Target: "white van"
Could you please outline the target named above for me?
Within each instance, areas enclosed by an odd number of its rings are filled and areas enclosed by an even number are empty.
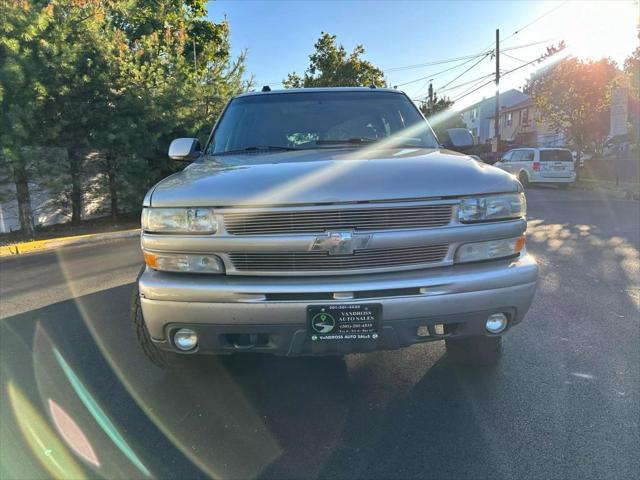
[[[574,160],[570,150],[559,148],[517,148],[509,151],[494,165],[516,176],[525,187],[530,183],[553,183],[565,186],[576,181],[576,174]]]

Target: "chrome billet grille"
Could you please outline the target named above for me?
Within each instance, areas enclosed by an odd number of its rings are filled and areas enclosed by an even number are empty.
[[[361,250],[349,255],[330,255],[325,252],[312,252],[254,253],[232,253],[228,254],[235,269],[239,271],[264,272],[302,272],[335,271],[390,268],[429,264],[443,261],[447,255],[448,249],[448,244],[388,249],[375,249]]]
[[[445,226],[452,221],[452,204],[436,204],[395,207],[383,207],[273,211],[243,212],[231,212],[224,214],[224,222],[227,232],[234,235],[249,235],[303,233],[321,233],[328,230],[348,229],[361,230],[382,230],[422,228]]]

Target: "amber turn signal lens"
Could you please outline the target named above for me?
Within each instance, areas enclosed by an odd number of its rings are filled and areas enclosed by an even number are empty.
[[[525,236],[523,235],[517,239],[515,247],[515,252],[518,253],[519,253],[524,249],[526,241]]]
[[[155,269],[158,268],[157,261],[157,256],[152,253],[145,251],[142,253],[144,254],[144,258],[146,265],[150,267]]]

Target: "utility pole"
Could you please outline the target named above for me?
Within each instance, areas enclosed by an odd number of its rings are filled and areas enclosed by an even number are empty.
[[[429,116],[433,115],[434,104],[433,95],[433,87],[431,82],[430,80],[428,92],[429,98]]]
[[[499,29],[496,29],[495,52],[496,65],[495,80],[496,87],[495,110],[494,128],[495,132],[495,141],[493,149],[494,152],[499,152],[500,148],[500,103],[499,98],[500,90],[499,92],[500,70],[500,49],[499,44],[500,42]]]

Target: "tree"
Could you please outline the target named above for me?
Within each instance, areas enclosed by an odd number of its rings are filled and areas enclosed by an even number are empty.
[[[310,62],[302,77],[294,72],[289,74],[283,82],[284,88],[318,87],[338,86],[347,87],[376,85],[383,88],[386,84],[382,70],[374,66],[371,62],[361,59],[365,52],[363,45],[357,45],[349,55],[343,45],[337,45],[336,40],[337,36],[322,32],[320,37],[314,45],[315,51],[309,56]]]
[[[34,229],[34,217],[31,205],[31,187],[34,177],[34,173],[40,170],[40,157],[38,150],[30,147],[36,145],[48,145],[55,133],[42,127],[45,122],[45,110],[49,93],[42,81],[45,75],[44,54],[47,44],[41,37],[50,27],[51,21],[47,11],[37,8],[30,8],[27,2],[11,1],[0,5],[0,92],[0,173],[6,174],[15,186],[19,221],[23,232],[28,236],[32,236]]]
[[[161,176],[176,168],[165,158],[169,141],[175,136],[198,136],[203,139],[228,98],[249,88],[252,82],[243,81],[245,53],[231,59],[228,24],[206,20],[205,0],[9,0],[0,3],[0,107],[2,115],[0,134],[0,177],[9,176],[16,185],[22,231],[32,236],[34,223],[30,203],[30,187],[38,180],[71,208],[72,223],[81,221],[84,198],[91,193],[109,197],[111,215],[115,219],[122,207],[137,209],[146,189]]]
[[[640,98],[640,46],[637,46],[630,56],[625,59],[623,69],[629,80],[632,98],[637,102]],[[640,41],[640,24],[638,27],[638,38]]]
[[[466,126],[460,113],[452,110],[454,102],[447,97],[438,98],[435,93],[432,107],[426,99],[419,104],[419,109],[428,120],[436,135],[440,139],[444,138],[445,131],[452,128],[465,128]]]
[[[615,63],[608,59],[603,59],[596,61],[582,61],[575,58],[568,58],[545,70],[539,75],[529,79],[524,92],[531,94],[535,104],[543,119],[555,129],[564,133],[570,142],[574,144],[579,157],[584,147],[589,145],[597,147],[603,144],[609,130],[609,109],[611,85],[618,73]]]
[[[103,175],[105,192],[110,196],[111,216],[117,218],[120,202],[124,200],[126,206],[139,205],[142,196],[152,181],[176,168],[166,157],[166,150],[171,139],[177,136],[197,136],[204,140],[215,119],[230,96],[240,93],[251,85],[243,81],[245,53],[233,61],[230,54],[229,30],[227,22],[215,23],[205,19],[206,11],[204,0],[179,1],[175,0],[128,0],[111,4],[109,15],[115,30],[115,53],[111,70],[114,74],[110,88],[108,123],[98,134],[99,149],[103,154],[98,165]]]

